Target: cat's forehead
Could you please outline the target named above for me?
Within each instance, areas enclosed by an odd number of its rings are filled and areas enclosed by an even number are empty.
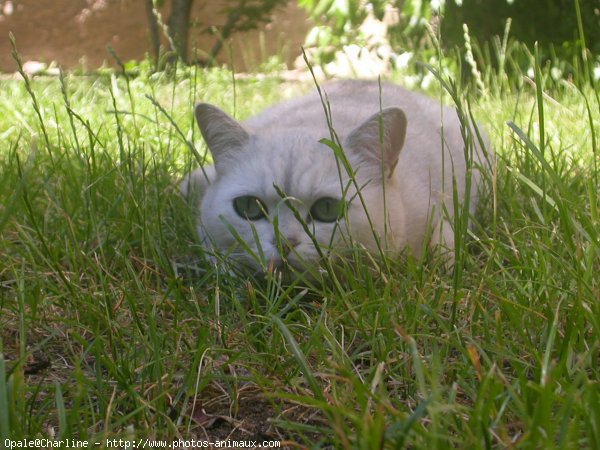
[[[340,190],[340,179],[336,159],[332,150],[316,139],[297,133],[274,133],[269,135],[254,136],[250,143],[239,156],[238,177],[242,177],[253,189],[257,190],[256,194],[271,195],[275,191],[274,184],[288,195],[299,197],[308,197],[327,194],[332,195]]]

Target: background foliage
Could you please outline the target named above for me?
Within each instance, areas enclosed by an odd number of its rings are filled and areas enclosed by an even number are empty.
[[[316,25],[308,35],[307,45],[316,49],[317,63],[325,64],[333,60],[337,51],[352,43],[364,45],[367,39],[360,27],[370,14],[380,20],[384,20],[385,13],[393,10],[397,16],[387,28],[387,39],[396,55],[405,53],[418,54],[421,60],[426,61],[432,56],[432,39],[438,42],[446,53],[458,48],[460,54],[471,51],[474,43],[481,52],[479,58],[490,64],[497,66],[504,63],[498,50],[502,39],[527,47],[532,53],[534,44],[538,44],[542,60],[560,61],[564,71],[575,73],[579,65],[584,64],[590,70],[589,62],[600,55],[600,5],[594,1],[548,0],[531,1],[515,0],[457,0],[439,1],[407,0],[397,1],[381,0],[369,1],[347,0],[299,0],[299,4],[305,8]],[[519,66],[519,70],[527,70],[528,58],[513,57],[513,62]]]
[[[496,35],[503,36],[506,21],[511,18],[511,34],[515,39],[532,47],[536,41],[550,52],[551,48],[558,56],[571,59],[575,50],[581,51],[582,46],[578,15],[575,7],[580,9],[581,26],[588,48],[595,54],[600,54],[600,4],[594,1],[584,0],[577,2],[570,0],[538,0],[534,1],[514,0],[464,0],[460,2],[449,0],[446,4],[444,18],[442,22],[442,33],[451,45],[457,45],[463,43],[463,23],[467,24],[471,35],[481,42],[489,41]]]

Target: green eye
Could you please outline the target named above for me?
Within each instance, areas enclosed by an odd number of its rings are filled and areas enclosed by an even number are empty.
[[[236,213],[241,217],[253,221],[265,218],[265,216],[267,209],[263,202],[259,198],[252,196],[241,196],[233,199],[233,206]]]
[[[343,216],[343,203],[339,200],[328,197],[323,197],[314,202],[310,210],[310,214],[312,218],[321,222],[334,222]]]

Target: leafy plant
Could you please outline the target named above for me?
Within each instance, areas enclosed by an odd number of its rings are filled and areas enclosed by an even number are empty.
[[[203,23],[202,18],[192,16],[192,10],[193,0],[170,0],[171,11],[166,23],[162,18],[157,8],[164,5],[167,0],[145,0],[148,20],[148,24],[153,50],[153,57],[158,61],[160,57],[160,41],[159,30],[163,31],[169,42],[170,52],[167,59],[173,61],[173,56],[185,63],[199,63],[203,65],[212,65],[215,59],[223,47],[223,43],[235,33],[255,29],[261,24],[271,21],[271,15],[275,9],[286,4],[289,0],[226,0],[221,12],[226,18],[225,23],[221,26]],[[211,49],[197,49],[196,55],[203,55],[200,59],[191,57],[188,47],[189,43],[189,32],[191,27],[203,27],[203,32],[212,34],[216,36],[216,41]]]
[[[471,66],[475,61],[488,68],[496,67],[500,72],[508,72],[510,80],[517,80],[517,74],[532,68],[531,57],[536,41],[542,62],[552,63],[554,67],[554,78],[561,78],[585,76],[587,83],[593,78],[592,69],[600,60],[600,10],[591,2],[573,2],[569,0],[534,2],[499,0],[483,2],[477,0],[445,1],[407,0],[403,1],[375,0],[371,1],[333,0],[300,0],[299,4],[305,8],[316,25],[307,35],[306,47],[312,50],[312,62],[323,66],[334,60],[336,52],[342,52],[349,44],[357,44],[363,51],[371,51],[368,40],[361,27],[369,16],[381,21],[387,13],[395,18],[388,23],[385,45],[391,45],[396,66],[404,68],[408,61],[430,63],[441,60],[439,52],[447,54],[458,50],[464,63]],[[462,71],[462,76],[468,79],[470,70]],[[427,76],[427,71],[420,71],[421,78]],[[383,44],[381,39],[374,46]],[[446,62],[452,64],[453,58]]]
[[[397,53],[414,52],[424,48],[425,41],[429,30],[435,27],[440,8],[436,2],[413,0],[398,2],[386,0],[363,1],[353,0],[299,0],[299,4],[307,11],[316,25],[308,34],[306,40],[307,48],[314,50],[314,62],[323,65],[333,60],[336,51],[341,51],[347,45],[356,44],[368,47],[369,35],[367,30],[362,27],[369,16],[383,22],[389,14],[387,39]]]

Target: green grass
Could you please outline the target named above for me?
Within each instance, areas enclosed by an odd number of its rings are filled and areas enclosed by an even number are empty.
[[[307,85],[284,83],[275,76],[236,80],[225,70],[190,70],[129,79],[116,75],[0,81],[0,436],[0,440],[43,437],[88,439],[106,446],[105,438],[203,439],[283,440],[308,447],[359,448],[600,448],[600,245],[598,143],[600,131],[600,102],[591,85],[557,82],[547,92],[541,84],[510,83],[483,67],[486,94],[467,93],[468,104],[490,134],[499,157],[480,208],[478,224],[461,245],[461,269],[448,274],[436,260],[376,262],[359,253],[343,265],[340,278],[320,286],[283,285],[275,275],[257,282],[218,271],[201,257],[190,210],[177,191],[177,180],[197,164],[190,147],[205,152],[191,114],[195,100],[217,103],[242,119],[283,97],[307,90]],[[538,66],[538,77],[547,76],[548,68]]]

